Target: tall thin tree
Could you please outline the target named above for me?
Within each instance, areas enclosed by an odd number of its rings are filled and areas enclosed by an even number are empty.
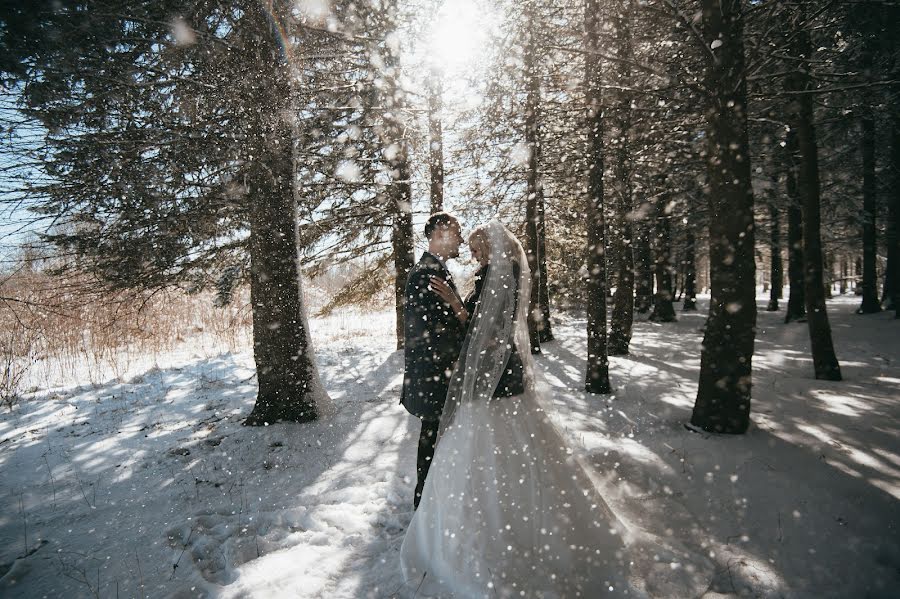
[[[863,186],[862,184],[863,200],[862,220],[863,264],[862,301],[857,313],[863,314],[876,313],[882,309],[878,297],[876,268],[877,254],[877,229],[876,225],[877,207],[877,200],[875,156],[875,123],[873,117],[870,113],[871,108],[867,105],[862,108],[867,111],[861,120],[862,137],[861,142]]]
[[[632,335],[634,313],[634,289],[635,285],[631,214],[632,207],[631,158],[629,145],[632,114],[631,105],[631,94],[628,88],[631,76],[632,42],[631,38],[632,20],[632,0],[623,0],[614,7],[617,48],[616,76],[619,84],[618,99],[613,118],[614,122],[614,165],[615,239],[617,246],[617,279],[611,316],[608,349],[610,355],[627,355]]]
[[[785,177],[785,191],[787,207],[788,274],[789,294],[784,323],[788,323],[795,320],[804,321],[806,317],[804,270],[803,225],[801,199],[797,180],[799,173],[799,166],[797,161],[798,151],[798,141],[796,131],[792,129],[787,133],[785,145],[786,149],[782,154],[786,162]]]
[[[684,254],[684,295],[682,311],[696,311],[696,236],[694,232],[692,224],[689,219],[686,224]]]
[[[585,33],[585,72],[584,87],[587,110],[586,118],[588,163],[587,182],[588,189],[586,210],[587,232],[586,267],[587,336],[588,340],[585,388],[588,392],[602,394],[611,392],[607,343],[606,318],[606,278],[605,233],[603,116],[602,109],[600,47],[601,14],[599,0],[585,0],[584,11]]]
[[[805,19],[805,1],[797,3],[797,11],[791,45],[795,68],[787,78],[786,87],[791,96],[789,108],[792,127],[796,128],[798,147],[798,184],[803,210],[804,291],[808,325],[812,349],[815,378],[827,380],[841,380],[840,367],[835,353],[825,300],[826,296],[823,269],[824,260],[821,238],[820,188],[817,145],[812,94],[814,88],[809,72],[812,59],[812,46],[808,28],[810,24]]]
[[[441,111],[442,107],[442,88],[439,69],[431,68],[428,85],[429,158],[430,176],[430,205],[432,214],[443,211],[444,185],[443,137]]]
[[[524,73],[526,80],[526,93],[524,110],[525,142],[528,152],[526,186],[526,253],[532,273],[531,303],[528,322],[531,351],[536,354],[540,353],[540,341],[553,339],[549,317],[549,293],[546,279],[547,275],[545,243],[545,214],[544,195],[541,168],[541,81],[538,62],[540,57],[536,28],[538,24],[533,16],[525,23],[524,58]],[[535,6],[533,1],[526,4],[526,12],[533,13]]]
[[[886,287],[891,296],[892,306],[895,311],[895,318],[900,318],[900,114],[894,110],[891,119],[891,139],[890,162],[892,170],[893,184],[891,188],[889,213],[890,225],[888,240],[889,244],[887,268],[892,278],[892,285]]]
[[[671,220],[672,205],[665,175],[660,178],[661,183],[660,187],[661,191],[655,202],[654,235],[656,292],[653,307],[649,320],[657,322],[673,322],[677,320],[674,307],[672,245]]]
[[[380,48],[384,55],[382,76],[384,83],[380,96],[384,108],[382,136],[384,145],[383,152],[389,168],[390,181],[386,189],[387,204],[392,220],[392,242],[395,279],[394,283],[395,299],[396,349],[404,348],[404,331],[405,289],[408,276],[414,264],[414,254],[412,208],[412,194],[409,141],[404,113],[406,106],[406,92],[401,84],[401,65],[398,46],[395,42],[398,27],[395,21],[397,14],[396,0],[385,5],[381,17],[387,21],[384,30],[387,35]]]
[[[778,311],[783,287],[783,271],[781,251],[780,214],[776,197],[777,178],[773,182],[773,188],[769,190],[768,202],[770,234],[769,238],[770,260],[770,298],[767,307],[767,311]]]

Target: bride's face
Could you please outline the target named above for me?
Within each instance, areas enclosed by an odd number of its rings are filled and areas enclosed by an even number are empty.
[[[483,267],[487,265],[489,256],[487,245],[479,236],[471,236],[469,240],[470,251],[474,259]]]

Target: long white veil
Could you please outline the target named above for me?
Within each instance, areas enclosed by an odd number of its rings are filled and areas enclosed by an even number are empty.
[[[683,567],[673,574],[673,563],[704,564],[706,557],[691,552],[674,540],[646,534],[638,525],[625,523],[612,511],[591,476],[592,466],[571,448],[544,406],[550,406],[554,391],[538,378],[529,347],[527,322],[532,279],[522,244],[499,222],[493,219],[486,227],[489,262],[481,292],[451,380],[439,427],[438,444],[422,498],[400,550],[403,572],[417,596],[511,597],[526,588],[531,595],[544,597],[647,596],[690,596],[677,590],[703,578]],[[524,368],[524,393],[520,396],[491,399],[515,346]]]
[[[524,249],[514,235],[502,224],[494,218],[486,226],[489,262],[476,311],[470,318],[469,328],[463,343],[460,355],[450,381],[447,398],[442,414],[438,436],[438,441],[448,427],[452,426],[457,409],[463,403],[471,401],[489,401],[500,380],[513,348],[518,351],[524,370],[525,393],[534,392],[534,366],[529,349],[527,322],[531,284],[530,271]]]

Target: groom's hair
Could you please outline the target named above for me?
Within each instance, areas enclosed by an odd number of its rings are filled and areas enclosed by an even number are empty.
[[[424,232],[426,238],[430,240],[434,231],[437,227],[447,227],[458,220],[453,216],[446,212],[438,212],[431,215],[425,225]]]

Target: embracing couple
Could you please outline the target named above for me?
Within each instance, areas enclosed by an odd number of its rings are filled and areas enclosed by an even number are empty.
[[[626,558],[622,549],[621,526],[542,408],[545,398],[538,394],[527,329],[531,277],[525,253],[517,238],[496,219],[473,230],[468,237],[471,254],[479,263],[473,290],[463,300],[445,265],[445,260],[458,257],[463,238],[458,220],[445,212],[431,215],[424,230],[430,248],[410,273],[406,288],[404,380],[401,403],[422,421],[418,450],[415,512],[402,544],[401,562],[408,589],[418,597],[595,597],[628,594]]]

